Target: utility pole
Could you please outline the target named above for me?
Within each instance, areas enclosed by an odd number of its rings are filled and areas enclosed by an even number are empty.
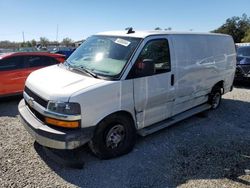
[[[58,25],[57,23],[56,34],[56,40],[58,43]]]
[[[23,43],[25,43],[24,31],[23,33],[22,31]]]

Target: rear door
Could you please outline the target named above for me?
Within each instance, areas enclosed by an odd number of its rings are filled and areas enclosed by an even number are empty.
[[[136,116],[137,120],[138,128],[142,128],[169,118],[172,114],[172,109],[174,102],[175,97],[174,92],[173,67],[171,67],[170,54],[170,45],[168,37],[151,37],[146,39],[143,46],[141,51],[132,69],[132,74],[134,78],[134,100]],[[139,66],[143,66],[142,61],[146,59],[152,60],[154,67],[154,71],[153,75],[149,76],[141,76],[136,73]]]
[[[22,56],[16,56],[14,57],[10,57],[0,60],[0,72],[1,76],[0,83],[0,95],[7,95],[11,94],[18,93],[22,92],[24,84],[23,81],[25,79],[24,76],[23,72],[24,72],[26,67]]]

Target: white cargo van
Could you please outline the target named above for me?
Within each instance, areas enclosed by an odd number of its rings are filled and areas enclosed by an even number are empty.
[[[127,31],[100,33],[90,37],[62,64],[49,67],[34,72],[28,77],[23,94],[24,98],[20,103],[18,107],[21,119],[25,128],[35,139],[40,144],[48,147],[60,149],[74,149],[88,142],[92,151],[100,158],[112,158],[129,152],[134,147],[136,134],[144,136],[171,125],[179,121],[208,109],[215,109],[220,105],[221,95],[232,90],[232,85],[234,77],[236,64],[236,54],[233,40],[231,36],[218,34],[181,33],[160,31],[144,32],[135,31],[131,29]]]

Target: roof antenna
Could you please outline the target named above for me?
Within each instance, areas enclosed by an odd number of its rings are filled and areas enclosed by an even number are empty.
[[[128,34],[135,33],[135,32],[132,27],[129,27],[124,30],[128,30],[127,33]]]

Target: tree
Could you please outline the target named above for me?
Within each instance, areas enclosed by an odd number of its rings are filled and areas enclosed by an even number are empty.
[[[244,37],[245,37],[246,33],[250,28],[250,18],[248,18],[246,14],[243,14],[242,17],[237,17],[235,16],[226,20],[226,23],[225,23],[217,29],[211,32],[220,33],[222,33],[231,35],[236,43],[237,43],[241,42]]]
[[[51,44],[54,46],[59,46],[59,42],[57,41],[50,41],[50,45]]]
[[[19,47],[19,43],[7,41],[8,40],[4,41],[0,41],[0,48],[18,48]]]
[[[159,27],[156,27],[155,30],[163,30]]]
[[[25,47],[23,48],[32,47],[32,45],[30,41],[26,41],[28,42],[22,42],[20,45],[20,47]]]
[[[20,47],[27,47],[25,42],[22,42],[20,45]]]
[[[173,29],[171,27],[167,27],[169,28],[166,28],[163,30],[170,31]]]
[[[26,44],[27,47],[32,47],[32,43],[29,41],[27,41]]]
[[[67,37],[63,39],[61,43],[66,46],[67,46],[67,47],[72,45],[73,44],[73,40]]]
[[[41,46],[47,46],[49,44],[49,40],[45,37],[40,37],[40,42]]]
[[[37,43],[33,38],[30,42],[31,42],[32,47],[35,47]]]
[[[248,31],[247,29],[247,33],[246,31],[244,38],[240,41],[243,42],[250,42],[250,29]]]

